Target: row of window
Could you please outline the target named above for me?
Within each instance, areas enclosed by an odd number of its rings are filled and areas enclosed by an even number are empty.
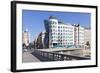
[[[74,37],[72,36],[61,36],[57,38],[63,39],[61,38],[69,39]]]
[[[67,29],[58,29],[59,32],[73,32],[73,30]],[[58,28],[55,26],[54,25],[50,31],[52,31],[50,32],[55,31],[55,28]]]
[[[83,35],[85,33],[81,33],[79,32],[80,35]],[[78,32],[74,33],[77,35],[78,35]]]
[[[72,36],[67,36],[69,35],[65,36],[58,36],[54,35],[56,36],[51,36],[51,40],[53,38],[69,38],[67,39],[72,38],[74,37]],[[79,40],[84,40],[84,36],[81,36],[80,38],[79,36]],[[76,41],[78,39],[78,36],[76,36]]]
[[[85,43],[77,43],[75,44],[80,44],[80,45]]]
[[[57,43],[60,45],[66,45],[67,47],[68,44],[72,45],[74,43],[70,42],[68,43]]]
[[[69,32],[73,32],[73,30],[65,29],[58,29],[58,31],[64,32],[62,31]],[[55,28],[53,28],[49,31],[55,31]]]
[[[72,31],[73,27],[69,27],[63,26],[58,26],[59,30],[60,28],[63,29],[61,28],[67,29],[71,29]],[[56,24],[58,23],[54,21],[50,21],[50,24]],[[57,28],[57,26],[51,25],[49,26],[52,27]],[[79,29],[80,32],[83,32],[84,29]],[[78,27],[76,30],[78,31]]]
[[[70,36],[74,34],[72,33],[58,33],[58,35],[70,35]]]
[[[57,30],[60,32],[74,32],[71,30],[65,29],[67,30]]]
[[[69,29],[63,30],[59,30],[58,28],[58,30],[54,28],[49,30],[52,32],[58,31],[61,32],[73,32],[73,30],[67,30]]]
[[[52,29],[49,31],[53,32],[57,32],[59,30]]]
[[[58,25],[58,29],[63,29],[61,28],[65,29],[69,29],[72,30],[73,28],[74,27],[69,27],[63,26],[59,26]],[[57,27],[57,26],[56,26],[52,24],[53,25],[48,26],[51,27]],[[58,23],[55,22],[51,22],[56,24]]]
[[[62,44],[73,44],[73,42],[72,41],[66,42],[62,42],[64,41],[60,42],[62,41],[58,42],[57,40],[51,40],[51,43],[55,42]],[[76,42],[76,44],[84,44],[84,42],[78,42],[80,43]]]
[[[51,40],[53,38],[67,38],[65,39],[69,38],[67,39],[72,38],[74,37],[72,36],[51,36]]]
[[[70,36],[74,34],[72,33],[65,33],[61,32],[63,33],[50,33],[50,35],[70,35]]]
[[[73,41],[73,39],[63,39],[65,38],[59,39],[58,37],[58,41]]]
[[[84,38],[84,36],[79,36],[79,39],[80,38]],[[74,36],[77,37],[78,37],[78,36]]]
[[[53,28],[57,28],[57,26],[53,26],[55,25],[49,27]]]
[[[58,23],[54,21],[50,21],[49,24],[56,24]]]
[[[65,40],[66,39],[59,39],[61,40],[57,39],[52,39],[51,41],[63,42],[68,42],[66,41],[70,42],[74,40],[73,39],[69,39]]]
[[[58,26],[59,30],[61,28],[69,29],[73,29],[73,27],[69,27],[63,26]]]

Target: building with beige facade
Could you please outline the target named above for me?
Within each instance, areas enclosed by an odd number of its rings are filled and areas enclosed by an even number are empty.
[[[22,35],[22,43],[26,46],[30,45],[29,44],[29,35],[28,31],[24,31]]]
[[[91,47],[91,29],[89,28],[85,28],[84,33],[84,41],[85,45],[88,44],[90,44]]]

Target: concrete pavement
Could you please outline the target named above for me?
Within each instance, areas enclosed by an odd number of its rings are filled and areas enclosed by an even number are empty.
[[[38,59],[33,55],[29,52],[23,52],[22,57],[23,55],[22,60],[24,62],[40,62],[40,60]]]

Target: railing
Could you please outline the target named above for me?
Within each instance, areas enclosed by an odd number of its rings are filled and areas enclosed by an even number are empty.
[[[91,58],[82,57],[71,55],[61,54],[53,52],[42,51],[38,50],[34,50],[34,53],[39,55],[50,60],[54,61],[58,61],[71,60],[89,60]]]

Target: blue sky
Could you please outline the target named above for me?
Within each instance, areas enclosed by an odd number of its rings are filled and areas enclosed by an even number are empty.
[[[58,18],[58,20],[59,20],[65,23],[78,24],[79,24],[84,27],[86,27],[84,28],[90,27],[91,21],[90,22],[91,14],[90,13],[86,13],[72,12],[52,12],[48,11],[50,12],[46,11],[42,11],[28,10],[23,10],[22,13],[22,19],[23,31],[25,31],[27,29],[29,31],[30,35],[30,39],[32,42],[34,38],[35,39],[38,35],[39,33],[45,30],[44,27],[44,20],[49,18],[49,16],[54,16]]]

